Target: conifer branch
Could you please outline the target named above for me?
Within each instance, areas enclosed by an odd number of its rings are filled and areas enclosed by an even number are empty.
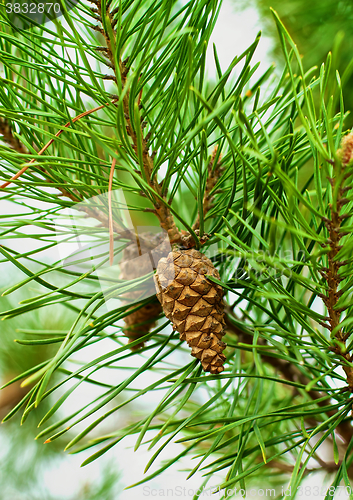
[[[114,220],[110,224],[109,217],[105,213],[98,209],[82,204],[83,200],[80,196],[78,192],[72,192],[66,189],[64,185],[56,185],[55,188],[59,190],[63,196],[68,198],[76,204],[75,208],[86,213],[88,217],[91,217],[98,220],[102,226],[109,229],[113,228],[114,232],[121,238],[136,241],[137,236],[133,231],[126,229],[122,229]],[[0,118],[0,133],[3,135],[2,140],[8,144],[13,149],[22,154],[30,154],[26,147],[20,142],[18,138],[13,135],[12,128],[6,120]],[[19,178],[37,159],[33,158],[18,172],[11,179],[0,186],[0,189],[4,189],[13,181]],[[105,107],[108,103],[84,112],[72,119],[72,122],[77,121],[83,117]],[[40,165],[35,165],[42,173],[48,183],[54,183],[49,172]],[[54,141],[52,138],[37,154],[42,155]],[[70,126],[71,122],[67,122],[54,136],[58,137],[66,128]],[[116,100],[111,101],[114,104]]]
[[[136,449],[145,442],[146,433],[157,432],[150,445],[157,448],[146,471],[170,440],[181,434],[180,442],[193,441],[184,454],[200,456],[195,472],[206,459],[217,459],[208,465],[234,486],[247,470],[252,481],[270,481],[271,474],[292,474],[291,483],[299,485],[306,472],[322,469],[335,473],[335,484],[340,484],[344,468],[351,477],[353,432],[351,411],[353,399],[349,316],[352,310],[352,282],[349,270],[351,241],[343,235],[352,233],[350,189],[353,147],[352,135],[345,137],[339,154],[328,160],[326,146],[342,133],[345,118],[341,94],[328,63],[322,66],[319,77],[308,78],[291,37],[275,15],[287,65],[273,93],[262,92],[263,83],[272,73],[267,71],[252,85],[254,70],[252,58],[258,39],[213,82],[207,82],[204,60],[207,44],[219,11],[220,0],[189,0],[185,3],[90,0],[92,9],[78,3],[68,31],[57,22],[58,35],[77,55],[68,62],[50,33],[47,43],[24,45],[21,33],[8,32],[1,53],[17,81],[4,80],[11,91],[1,93],[0,141],[4,143],[3,182],[13,180],[16,187],[4,190],[5,199],[15,205],[1,222],[3,236],[36,243],[34,250],[25,248],[22,253],[0,246],[1,261],[27,275],[4,292],[5,296],[32,282],[40,284],[40,295],[28,297],[24,288],[21,303],[0,312],[0,316],[11,322],[32,311],[67,306],[76,316],[61,325],[59,338],[33,315],[34,327],[22,329],[24,345],[62,344],[56,354],[39,365],[25,366],[12,382],[24,379],[31,391],[9,411],[6,421],[25,405],[23,419],[69,379],[101,385],[101,391],[77,414],[59,416],[60,406],[56,400],[47,416],[59,417],[37,435],[48,443],[79,427],[66,449],[78,444],[80,452],[92,448],[90,436],[114,412],[148,394],[163,393],[157,406],[145,407],[142,415],[93,440],[101,448],[83,461],[85,466],[116,445],[116,436],[138,435]],[[55,268],[42,260],[40,252],[56,247],[54,219],[63,207],[72,207],[109,233],[110,253],[100,235],[89,249],[103,265],[117,257],[114,241],[125,238],[118,280],[104,268],[94,276],[85,244],[72,254],[58,286]],[[105,81],[114,86],[107,100],[117,103],[108,117],[95,120],[93,129],[83,125],[74,134],[61,123],[63,109],[72,109],[100,94]],[[126,215],[144,227],[153,212],[175,246],[166,256],[165,234],[145,232],[138,235],[115,216],[112,190],[117,186],[127,192]],[[183,348],[163,322],[152,332],[163,311],[202,366],[174,354]],[[333,202],[326,208],[318,189],[322,184],[321,157],[328,161]],[[36,148],[39,123],[60,123],[40,153]],[[204,221],[213,220],[212,262],[194,247],[207,243]],[[98,383],[95,373],[109,376],[112,367],[124,382]],[[85,51],[107,70],[98,73],[83,60]],[[180,460],[176,457],[136,484],[149,480]],[[304,185],[297,178],[310,167],[314,156],[315,172]],[[116,151],[105,127],[116,131],[123,147]],[[233,306],[223,305],[223,287],[236,295]],[[327,311],[324,316],[312,306],[315,296],[324,301]],[[80,351],[87,346],[92,356],[77,367]],[[201,368],[221,376],[214,384],[201,374]],[[328,88],[332,88],[334,102],[340,103],[340,114],[334,114]],[[313,336],[313,322],[332,334]],[[54,372],[61,372],[60,386],[48,386]],[[226,329],[233,345],[227,353],[222,339]],[[95,42],[84,21],[91,11]],[[148,275],[156,268],[157,299]],[[210,396],[203,407],[197,404],[199,390]],[[136,185],[113,167],[122,160],[120,171],[131,173]],[[72,240],[71,226],[65,231],[61,223],[59,235]],[[160,162],[169,163],[165,180],[161,180]],[[234,308],[242,308],[246,325],[233,314]],[[88,199],[105,191],[106,199],[93,203]],[[143,349],[140,361],[128,362],[138,349]],[[90,349],[102,339],[104,354]],[[189,225],[184,201],[195,215]],[[246,210],[248,199],[256,200],[254,212]],[[127,391],[134,391],[142,375],[142,384],[131,400]],[[58,135],[71,132],[69,141],[55,140]],[[323,107],[319,116],[313,114],[313,102]],[[333,456],[322,457],[321,442]],[[150,339],[146,348],[141,345],[141,335]],[[101,107],[81,113],[73,122]],[[245,424],[246,440],[238,441]],[[252,104],[250,87],[257,90]],[[222,177],[223,164],[231,173]],[[29,235],[21,228],[32,225]],[[233,69],[243,76],[232,78]],[[317,252],[318,241],[326,248]],[[17,203],[31,210],[18,210]],[[243,183],[231,182],[241,176]],[[256,468],[247,468],[252,459]],[[53,32],[43,24],[43,32]],[[51,143],[56,150],[49,155]]]
[[[347,167],[353,158],[353,131],[342,139],[342,148],[336,153],[341,160],[342,166],[333,161],[334,176],[328,179],[332,189],[333,202],[329,205],[330,213],[330,218],[324,218],[323,221],[329,233],[328,244],[330,248],[328,255],[328,268],[321,269],[321,274],[327,282],[328,286],[328,291],[327,295],[322,294],[320,295],[328,311],[328,328],[337,341],[333,349],[335,353],[344,358],[348,362],[341,365],[345,373],[350,391],[353,392],[353,374],[352,357],[350,353],[346,351],[346,344],[347,336],[340,326],[341,316],[343,310],[336,306],[343,292],[339,289],[339,285],[343,278],[340,275],[340,269],[346,263],[337,259],[337,255],[342,247],[340,241],[344,235],[344,231],[341,225],[346,216],[341,214],[341,209],[347,202],[345,195],[347,191],[351,189],[351,186],[345,186],[345,182],[353,175],[349,170],[347,173]]]
[[[107,103],[103,105],[94,108],[90,110],[87,110],[75,117],[70,121],[65,124],[62,129],[59,130],[55,135],[55,137],[59,137],[64,131],[68,127],[73,123],[90,114],[100,110],[101,109],[110,104],[115,104],[117,101],[117,99],[113,99],[112,103]],[[18,179],[36,160],[34,157],[33,159],[12,177],[11,179],[0,186],[0,189],[4,189],[14,181]],[[51,139],[38,153],[38,155],[42,155],[49,147],[53,143],[55,139]],[[13,137],[10,127],[10,135],[6,136],[11,140]],[[20,148],[24,147],[22,144]]]
[[[29,151],[25,146],[18,138],[14,136],[12,128],[6,119],[0,119],[0,133],[3,137],[0,139],[4,142],[7,143],[10,148],[15,150],[19,153],[23,154],[30,155]],[[61,192],[63,196],[70,198],[75,203],[82,201],[78,197],[78,193],[74,194],[65,189],[65,187],[59,185],[55,187]],[[20,177],[29,167],[29,165],[35,162],[35,159],[32,159],[29,164],[24,167],[14,176],[11,179],[0,186],[0,189],[4,189],[14,180]],[[50,183],[54,182],[50,177],[49,172],[42,167],[38,165],[35,166],[46,176],[46,180]],[[37,154],[41,154],[52,144],[53,140],[52,140],[47,143],[47,145]]]
[[[181,240],[181,234],[175,223],[174,218],[166,202],[161,204],[160,198],[166,199],[162,192],[162,189],[157,180],[152,174],[154,167],[153,153],[149,154],[149,146],[147,137],[143,132],[144,124],[135,125],[140,127],[139,134],[142,144],[143,169],[146,180],[157,196],[152,196],[154,200],[155,213],[159,220],[161,228],[167,232],[171,243],[179,243]],[[121,79],[122,89],[126,84],[127,76],[129,69],[126,61],[119,60],[119,74],[117,70],[112,47],[115,46],[114,40],[111,40],[111,35],[104,29],[103,16],[105,16],[106,22],[110,21],[111,31],[115,37],[116,31],[114,17],[115,11],[111,11],[107,2],[107,11],[103,13],[102,8],[101,0],[96,2],[98,16],[103,27],[100,29],[105,38],[107,49],[106,55],[110,62],[109,67],[112,68],[115,74],[115,79],[116,85],[119,77]],[[138,150],[138,135],[133,125],[134,121],[131,112],[129,104],[130,96],[130,90],[128,89],[123,98],[123,107],[127,133],[132,141],[132,146],[136,154]],[[141,105],[142,88],[137,99],[137,103],[140,109]]]
[[[273,367],[277,371],[282,374],[283,378],[292,382],[298,382],[305,386],[310,383],[310,379],[303,374],[295,365],[277,357],[261,353],[262,360]],[[229,306],[226,306],[226,312],[225,319],[228,332],[236,335],[239,341],[245,344],[253,345],[253,338],[251,334],[237,327],[230,318],[236,316]],[[351,426],[349,421],[342,421],[337,427],[337,432],[348,445],[353,436],[353,427]],[[326,395],[317,391],[309,390],[308,395],[314,400],[323,398]],[[265,347],[269,345],[264,338],[259,337],[257,343]],[[327,400],[317,402],[319,406],[323,407],[330,403],[328,396]],[[334,415],[335,411],[326,411],[328,417]]]

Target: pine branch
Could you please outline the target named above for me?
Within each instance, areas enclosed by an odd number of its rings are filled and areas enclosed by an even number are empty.
[[[154,167],[153,153],[149,154],[149,146],[147,137],[143,132],[143,124],[136,125],[140,127],[139,134],[135,131],[133,124],[134,120],[132,116],[129,104],[130,98],[130,90],[128,89],[124,95],[123,100],[123,105],[124,115],[126,122],[126,130],[128,135],[132,141],[132,147],[137,155],[139,144],[138,134],[141,138],[142,146],[143,170],[143,174],[149,185],[156,194],[152,196],[154,200],[155,213],[159,219],[160,225],[168,234],[171,244],[181,242],[181,234],[176,225],[172,214],[166,202],[166,198],[162,192],[162,188],[152,174]],[[115,61],[112,47],[115,46],[115,40],[111,40],[111,35],[104,28],[104,24],[102,19],[105,15],[106,22],[110,22],[111,32],[115,37],[116,33],[114,15],[115,11],[111,11],[108,3],[106,12],[102,12],[102,7],[101,0],[96,2],[98,18],[102,24],[103,28],[95,27],[104,35],[107,47],[106,55],[110,62],[110,66],[114,72],[116,85],[119,78],[121,78],[122,89],[126,86],[127,76],[129,69],[126,65],[126,61],[119,60],[119,73],[115,65]],[[138,97],[137,104],[141,109],[141,102],[142,88]],[[165,199],[165,203],[161,202],[161,198]]]
[[[310,379],[303,374],[296,366],[282,359],[261,353],[261,357],[263,361],[270,365],[276,370],[281,373],[284,378],[285,379],[292,382],[298,382],[305,386],[310,383]],[[239,341],[246,344],[253,345],[253,339],[252,335],[244,330],[239,329],[232,321],[231,316],[236,317],[234,312],[227,305],[225,319],[228,332],[236,335]],[[337,427],[337,431],[348,446],[353,436],[353,428],[349,421],[342,421]],[[318,391],[309,390],[308,394],[313,401],[323,398],[325,394]],[[257,341],[259,345],[265,346],[269,345],[264,338],[259,337]],[[317,402],[319,406],[323,407],[330,403],[330,399],[328,396],[327,400]],[[334,415],[335,411],[327,411],[326,413],[328,417]]]
[[[75,361],[81,349],[104,339],[114,342],[112,351],[65,372],[61,382],[111,368],[131,371],[122,384],[103,384],[102,393],[78,414],[68,415],[70,422],[52,421],[37,437],[47,436],[47,444],[79,425],[80,429],[67,448],[79,443],[112,413],[146,394],[162,390],[161,402],[131,425],[111,431],[120,435],[138,434],[137,447],[145,441],[145,432],[157,430],[151,448],[163,437],[167,438],[153,456],[147,469],[179,431],[192,440],[201,461],[218,453],[216,468],[230,468],[227,477],[234,485],[256,453],[255,463],[265,472],[293,473],[293,482],[318,467],[341,474],[344,464],[351,475],[352,421],[347,415],[352,405],[350,358],[345,345],[350,331],[341,325],[343,295],[343,278],[347,297],[351,290],[347,267],[338,260],[347,216],[345,193],[350,189],[346,175],[353,149],[347,137],[342,145],[341,162],[333,162],[332,205],[327,211],[317,190],[321,185],[321,171],[303,187],[297,176],[315,158],[317,167],[327,156],[327,143],[331,144],[343,126],[344,110],[339,117],[325,113],[316,118],[307,96],[324,90],[325,71],[307,84],[304,74],[293,76],[290,56],[281,81],[271,97],[259,93],[268,72],[252,85],[257,90],[253,104],[249,102],[252,91],[245,90],[256,69],[249,65],[258,40],[223,72],[218,66],[219,80],[208,84],[204,69],[206,47],[219,8],[218,0],[188,0],[186,4],[124,1],[114,8],[101,0],[91,0],[93,10],[79,3],[72,12],[72,30],[57,29],[64,44],[74,49],[77,62],[57,53],[52,37],[38,48],[37,39],[22,51],[16,34],[7,64],[18,77],[10,93],[0,98],[7,117],[24,104],[28,114],[18,115],[27,140],[34,145],[39,124],[65,123],[64,109],[75,110],[74,122],[100,108],[81,112],[87,99],[94,100],[108,80],[116,84],[112,117],[92,121],[71,132],[69,141],[52,139],[40,152],[31,156],[12,129],[3,123],[3,141],[18,153],[2,148],[11,179],[13,164],[30,160],[12,179],[26,178],[9,196],[32,210],[33,217],[11,221],[11,215],[2,221],[3,235],[23,239],[22,224],[33,224],[38,250],[13,254],[0,246],[1,255],[27,276],[5,292],[10,293],[33,281],[49,289],[0,315],[9,320],[35,309],[63,304],[79,315],[53,361],[22,375],[38,384],[24,412],[23,419],[58,386],[48,387],[48,381],[67,359]],[[195,273],[209,275],[210,264],[188,262],[188,251],[198,238],[202,246],[210,236],[204,233],[204,219],[214,219],[212,249],[217,283],[229,285],[237,296],[235,305],[243,308],[259,334],[254,345],[254,331],[233,318],[230,306],[226,316],[228,333],[238,339],[236,347],[248,352],[257,347],[256,366],[266,365],[264,378],[252,371],[247,377],[248,357],[230,355],[221,379],[212,385],[193,364],[176,363],[168,355],[180,348],[174,335],[159,325],[143,352],[149,358],[130,364],[131,353],[119,336],[123,333],[137,343],[149,332],[162,307],[155,300],[138,303],[140,291],[119,282],[147,274],[141,265],[145,248],[157,247],[150,238],[122,228],[113,220],[112,192],[117,158],[122,158],[117,183],[130,194],[128,209],[132,218],[150,210],[169,235],[171,242],[182,245],[181,255],[159,268],[164,284],[171,275],[175,282],[161,297],[165,314],[197,355],[209,345],[208,329],[220,327],[209,316],[214,294],[205,291],[210,283],[202,281],[196,294],[192,286]],[[52,245],[53,215],[65,202],[47,190],[50,185],[103,227],[109,228],[110,252],[102,251],[102,262],[113,261],[114,239],[125,237],[135,243],[127,246],[118,283],[104,271],[99,279],[112,293],[97,292],[96,276],[79,276],[73,266],[65,270],[63,288],[51,282],[50,266],[44,266],[36,253]],[[301,454],[301,416],[307,432],[319,438],[328,430],[325,442],[332,447],[337,436],[338,465],[317,458],[313,439],[307,441]],[[107,406],[151,370],[159,380],[150,385],[146,376],[141,389],[110,410]],[[74,27],[83,17],[92,14],[95,31],[104,37],[101,47],[92,42],[92,33]],[[318,243],[327,245],[324,258],[329,259],[318,280],[314,258]],[[106,76],[86,65],[85,51],[107,66]],[[319,288],[328,311],[325,317],[311,306]],[[107,190],[107,206],[91,205],[85,198]],[[331,331],[334,357],[327,338],[314,332],[313,321]],[[50,197],[54,204],[46,211],[31,205],[31,199],[45,201]],[[186,222],[197,198],[199,211],[193,226]],[[107,127],[117,131],[122,147],[116,155],[117,141],[105,132]],[[200,408],[197,395],[199,390],[208,391],[209,399]],[[91,462],[115,445],[114,441],[84,461]],[[229,78],[235,65],[244,60],[239,79]],[[208,166],[201,160],[208,157],[210,144],[221,144],[222,154],[214,147]],[[243,444],[239,443],[244,417],[250,426]],[[332,368],[343,362],[348,382]],[[165,180],[158,182],[160,162],[167,166]],[[70,286],[80,287],[80,281],[92,293],[78,294]],[[265,456],[261,441],[275,459],[261,464]],[[87,267],[85,248],[74,254]],[[52,339],[44,337],[25,342],[39,345]],[[114,298],[112,310],[107,314],[103,302]],[[22,264],[24,259],[39,270],[35,274]],[[61,406],[54,401],[48,416],[56,414]],[[281,40],[287,40],[297,55],[287,33],[281,28]],[[55,141],[55,156],[43,152]],[[290,443],[289,456],[276,455]],[[136,181],[136,186],[123,176],[130,172]],[[76,306],[71,303],[81,297],[89,300]],[[291,354],[283,355],[280,338]],[[79,449],[89,449],[93,444],[87,440]],[[177,229],[177,218],[189,231]],[[302,109],[309,112],[301,127]],[[122,306],[115,308],[117,296],[123,299]],[[154,476],[177,461],[175,457]],[[59,125],[58,137],[68,125]],[[66,81],[65,93],[56,95]],[[224,165],[228,174],[220,179]],[[98,445],[111,438],[104,435]],[[319,100],[325,108],[325,94]],[[125,317],[125,329],[118,324]],[[185,313],[190,319],[187,332]],[[143,208],[147,198],[151,208]],[[247,208],[254,199],[254,210]],[[102,169],[102,154],[107,159]],[[154,424],[161,415],[163,422]]]
[[[3,137],[2,136],[1,140],[9,145],[13,149],[22,154],[30,155],[29,151],[25,146],[18,138],[14,136],[12,128],[6,119],[0,119],[0,133]],[[55,186],[61,192],[63,196],[70,198],[75,203],[82,201],[77,197],[77,193],[75,194],[71,193],[62,186]],[[3,189],[9,185],[11,181],[17,179],[30,167],[27,165],[22,169],[14,176],[7,182],[0,186],[0,189]],[[46,180],[50,183],[54,183],[54,181],[50,178],[50,174],[41,166],[37,165],[37,168],[46,176]],[[50,144],[54,141],[52,140],[42,149],[42,153]],[[34,159],[29,162],[34,163],[35,159]]]
[[[118,100],[113,98],[113,101],[97,107],[90,110],[87,110],[75,117],[70,121],[65,124],[62,129],[59,130],[55,135],[55,137],[59,137],[64,131],[68,127],[73,123],[90,114],[100,110],[101,109],[110,104],[114,104]],[[35,162],[36,160],[34,157],[29,163],[14,175],[11,179],[0,186],[0,189],[4,189],[14,181],[18,179],[29,168],[31,164]],[[38,153],[38,155],[42,155],[48,148],[48,147],[54,143],[54,139],[51,139]],[[25,147],[22,144],[21,147]],[[12,137],[12,132],[11,135]],[[78,201],[80,200],[75,200]]]
[[[114,220],[110,222],[109,217],[103,212],[95,207],[90,207],[86,205],[82,204],[83,199],[78,192],[72,192],[66,189],[65,184],[61,185],[56,185],[55,188],[59,190],[63,196],[67,197],[76,204],[75,208],[86,213],[88,217],[91,217],[98,220],[102,226],[114,231],[120,238],[129,239],[134,242],[138,237],[133,231],[122,229]],[[11,128],[6,120],[0,120],[0,131],[3,136],[2,140],[8,143],[8,145],[20,153],[30,155],[26,147],[14,136]],[[4,189],[13,181],[19,178],[36,160],[34,157],[30,162],[8,181],[1,185],[0,189]],[[35,165],[42,173],[48,183],[55,183],[48,171],[39,165]],[[107,105],[103,105],[96,108],[84,112],[72,119],[73,122],[77,121],[83,117],[106,106]],[[37,154],[42,155],[46,150],[54,141],[52,138]],[[55,135],[57,138],[66,128],[70,126],[72,122],[68,122]],[[114,104],[116,100],[111,101]]]
[[[347,166],[353,158],[353,132],[343,138],[341,149],[337,153],[341,160],[342,164],[341,168],[333,161],[334,177],[329,178],[332,190],[333,202],[329,205],[330,213],[330,218],[324,218],[323,221],[329,233],[328,245],[331,249],[328,253],[328,267],[321,270],[321,274],[327,282],[328,286],[328,295],[320,294],[320,295],[327,309],[329,326],[326,326],[338,341],[333,349],[335,353],[344,358],[349,364],[342,364],[342,367],[345,372],[350,391],[353,392],[353,367],[351,366],[352,358],[351,354],[346,351],[346,344],[347,336],[340,327],[341,315],[344,309],[337,307],[338,302],[343,292],[339,289],[339,285],[343,278],[340,275],[340,269],[346,263],[337,259],[337,255],[342,247],[340,243],[341,238],[345,235],[344,230],[341,226],[345,216],[341,214],[341,209],[348,201],[345,195],[353,186],[344,186],[345,182],[352,176],[352,172],[347,172]]]

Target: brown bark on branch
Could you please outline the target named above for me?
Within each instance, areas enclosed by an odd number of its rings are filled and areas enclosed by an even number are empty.
[[[143,132],[143,123],[136,126],[140,126],[139,135],[142,139],[142,154],[143,164],[141,167],[149,185],[155,193],[154,195],[152,191],[153,202],[155,209],[155,213],[159,220],[161,226],[168,234],[171,244],[181,242],[181,234],[175,223],[174,218],[167,204],[161,202],[160,198],[166,199],[162,192],[162,188],[152,175],[154,166],[153,153],[149,154],[149,148],[148,141]],[[125,61],[119,61],[119,72],[118,74],[112,48],[115,42],[110,39],[110,34],[104,30],[104,23],[101,21],[104,15],[106,22],[110,22],[111,28],[111,33],[116,34],[114,16],[114,11],[111,11],[108,3],[107,8],[107,12],[102,12],[101,0],[96,2],[98,16],[102,24],[101,32],[104,36],[107,47],[107,56],[110,62],[109,66],[112,68],[115,74],[115,83],[120,77],[123,89],[126,84],[128,69]],[[130,90],[128,89],[123,98],[123,107],[126,124],[126,130],[128,135],[132,140],[132,146],[137,155],[139,142],[138,137],[133,125],[134,119],[130,115],[130,108],[129,104],[130,96]],[[136,100],[139,107],[141,107],[142,88]]]
[[[353,158],[353,132],[344,137],[341,149],[337,152],[342,162],[341,168],[333,161],[333,166],[334,176],[328,179],[331,185],[333,199],[337,195],[337,199],[329,206],[330,210],[330,218],[323,218],[323,221],[328,231],[329,235],[327,246],[331,247],[328,253],[328,268],[321,269],[320,273],[327,282],[328,286],[328,291],[327,295],[322,294],[320,295],[328,311],[328,321],[329,325],[323,325],[332,332],[335,331],[334,336],[338,341],[333,349],[335,353],[344,358],[348,362],[342,364],[350,391],[353,392],[353,376],[352,357],[350,353],[346,351],[346,343],[347,335],[340,327],[342,310],[337,307],[339,299],[343,293],[339,289],[339,285],[342,280],[340,273],[340,269],[345,263],[336,258],[338,253],[342,247],[340,241],[345,234],[340,226],[347,214],[341,215],[341,209],[346,203],[345,193],[352,188],[349,186],[344,186],[345,182],[353,175],[349,172],[346,172],[347,166]]]
[[[13,132],[7,120],[2,118],[0,118],[0,136],[1,134],[0,140],[1,140],[6,143],[13,149],[19,152],[19,153],[26,154],[27,152],[27,148],[20,142],[18,138],[14,136]]]

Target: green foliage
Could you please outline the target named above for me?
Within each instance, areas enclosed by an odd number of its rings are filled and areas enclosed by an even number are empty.
[[[53,478],[54,473],[65,465],[65,459],[61,452],[63,443],[58,440],[50,446],[43,446],[42,442],[33,440],[38,432],[37,425],[51,406],[48,400],[29,415],[24,425],[20,426],[20,413],[16,415],[1,428],[1,446],[0,455],[1,459],[0,482],[3,496],[20,500],[40,500],[44,498],[48,500],[57,500],[59,496],[48,491],[48,477]],[[3,323],[1,328],[0,364],[2,381],[8,380],[42,362],[55,352],[55,345],[31,346],[19,344],[28,341],[29,336],[40,338],[41,332],[36,331],[39,325],[46,332],[46,336],[57,336],[59,327],[64,331],[69,327],[74,318],[74,314],[69,313],[59,306],[53,312],[48,309],[38,310],[28,314],[17,317]],[[67,498],[78,500],[96,500],[103,497],[108,500],[117,499],[118,483],[120,478],[116,470],[106,464],[102,464],[100,481],[88,482]],[[4,418],[9,412],[23,398],[27,391],[26,387],[21,389],[18,382],[7,386],[1,393],[0,402],[0,418]],[[8,309],[14,306],[16,294],[12,294],[11,302],[8,297],[1,297],[1,309]],[[76,485],[70,479],[70,490],[73,491]],[[1,264],[3,274],[6,269],[6,265]],[[32,295],[27,286],[27,296]],[[16,272],[12,279],[19,277]]]
[[[342,76],[342,87],[346,104],[352,114],[351,105],[353,95],[352,91],[353,77],[352,51],[353,47],[353,3],[349,0],[341,0],[337,2],[330,0],[312,0],[309,5],[305,0],[255,0],[254,4],[259,9],[262,21],[265,25],[268,33],[272,31],[275,43],[275,57],[283,64],[283,54],[278,40],[276,31],[270,11],[270,7],[274,8],[278,13],[283,23],[290,32],[298,47],[300,53],[303,57],[303,63],[307,69],[316,65],[319,69],[326,58],[328,52],[332,51],[333,57],[331,71],[338,70]],[[346,119],[346,126],[351,127],[353,123],[352,115]],[[336,85],[333,77],[332,84]],[[338,112],[338,107],[334,110]]]
[[[6,188],[2,199],[13,204],[13,213],[2,216],[1,235],[8,240],[0,248],[2,259],[21,271],[23,279],[3,292],[9,294],[31,283],[37,294],[0,314],[6,320],[45,308],[64,308],[76,314],[71,326],[55,337],[40,323],[35,332],[27,331],[27,344],[54,344],[47,358],[18,377],[32,387],[16,409],[25,417],[46,402],[50,407],[41,420],[37,438],[52,441],[65,438],[71,453],[85,452],[84,465],[102,456],[127,436],[136,435],[136,449],[145,444],[153,451],[141,483],[150,480],[184,457],[195,457],[189,476],[200,470],[205,474],[205,485],[217,471],[222,474],[221,488],[257,484],[285,484],[288,478],[294,492],[308,470],[326,469],[319,447],[329,446],[336,466],[326,464],[334,485],[349,481],[352,460],[351,388],[345,378],[353,365],[347,355],[351,347],[327,328],[328,314],[321,299],[329,290],[322,272],[329,262],[328,230],[324,223],[339,200],[340,159],[337,153],[343,135],[344,111],[340,77],[330,72],[330,56],[317,75],[303,68],[300,53],[275,12],[274,17],[287,66],[278,80],[271,68],[259,77],[251,61],[259,38],[223,72],[213,51],[219,79],[213,86],[205,79],[206,46],[218,13],[219,1],[190,1],[181,6],[166,0],[138,3],[125,0],[106,7],[113,14],[102,17],[105,39],[90,28],[92,12],[81,3],[60,22],[20,33],[13,32],[3,19],[0,56],[5,74],[0,87],[0,118],[11,124],[14,135],[28,150],[1,145],[3,183],[17,173],[31,159],[36,160]],[[86,215],[79,229],[91,238],[91,246],[106,238],[109,209],[107,198],[112,159],[117,159],[111,188],[126,192],[127,208],[133,215],[136,226],[156,219],[151,211],[158,204],[167,207],[180,229],[188,231],[198,247],[204,231],[211,235],[201,249],[212,257],[226,292],[227,360],[223,374],[216,376],[203,373],[163,316],[155,330],[145,336],[146,347],[132,353],[122,332],[122,321],[129,308],[121,302],[116,308],[116,298],[148,278],[144,277],[126,285],[112,274],[102,278],[105,288],[101,289],[94,269],[87,265],[83,272],[47,258],[44,252],[57,247],[56,233],[63,210],[79,202],[90,218],[96,214],[101,225],[84,226]],[[340,276],[344,314],[340,327],[351,333],[352,199],[349,195],[343,209],[344,245],[338,258],[345,254]],[[156,407],[132,415],[129,423],[102,435],[100,428],[110,417],[151,396],[159,398]],[[213,190],[214,206],[205,212],[204,202],[209,164],[215,144],[224,169]],[[73,399],[80,384],[88,384],[100,391],[77,410],[62,412],[63,404]],[[116,86],[105,78],[107,60],[99,48],[108,39],[117,77]],[[160,464],[159,459],[164,448],[174,440],[184,444],[180,454]],[[145,171],[145,139],[149,152],[155,151],[152,172]],[[130,241],[122,235],[115,250],[116,258]],[[69,242],[77,238],[62,226],[58,233]],[[103,108],[74,122],[73,117],[99,106]],[[109,250],[103,249],[99,266],[109,261]],[[200,233],[191,228],[200,214]],[[12,248],[17,239],[24,243],[22,251]],[[327,180],[338,175],[336,191]],[[51,138],[54,142],[42,154],[38,153]],[[71,124],[58,137],[54,137],[67,121]],[[76,253],[77,264],[86,256]]]

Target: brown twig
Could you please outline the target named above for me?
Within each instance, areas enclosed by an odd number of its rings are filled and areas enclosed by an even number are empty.
[[[311,473],[323,471],[323,470],[329,473],[332,473],[338,470],[341,465],[342,461],[339,461],[337,465],[335,462],[325,462],[321,460],[320,461],[315,458],[321,467],[307,467],[304,473],[304,477],[305,476]],[[294,469],[294,465],[287,464],[279,461],[274,460],[267,463],[266,466],[272,469],[276,469],[282,472],[292,474]]]
[[[7,143],[11,148],[23,154],[27,154],[27,148],[20,142],[18,138],[14,136],[12,129],[7,120],[5,119],[0,118],[0,133],[3,137],[1,139],[2,141]]]
[[[147,138],[143,133],[143,125],[139,124],[140,129],[139,134],[142,139],[142,146],[143,168],[145,176],[149,185],[153,190],[152,194],[155,213],[159,220],[161,226],[168,234],[171,244],[181,242],[181,234],[175,223],[174,218],[170,210],[165,197],[162,192],[162,187],[153,179],[152,174],[154,168],[153,153],[149,154],[149,147]],[[115,66],[115,61],[112,49],[112,42],[109,34],[104,29],[100,28],[103,35],[104,35],[107,47],[107,56],[110,62],[110,66],[113,70],[115,74],[115,80],[117,83],[117,78],[121,78],[123,88],[126,84],[128,68],[125,61],[119,61],[119,75]],[[129,104],[130,98],[130,92],[128,89],[123,98],[123,109],[126,122],[126,131],[132,141],[132,146],[136,154],[138,149],[138,136],[132,125],[133,121],[130,115],[130,108]],[[113,18],[114,14],[108,7],[106,12],[102,12],[101,0],[96,0],[97,12],[101,22],[103,17],[110,21],[113,33],[116,33],[115,27],[115,23]],[[141,107],[142,88],[137,98],[137,105]],[[161,199],[165,200],[162,203]]]
[[[351,364],[352,358],[349,352],[347,352],[345,344],[347,336],[340,327],[341,319],[341,315],[344,310],[336,307],[343,292],[339,290],[339,285],[342,280],[340,273],[340,268],[346,263],[336,259],[337,255],[342,247],[340,241],[344,234],[341,227],[341,223],[346,217],[341,215],[341,209],[347,203],[345,195],[352,186],[344,186],[345,181],[351,176],[351,173],[346,173],[346,168],[348,164],[353,158],[353,131],[343,139],[341,149],[337,152],[341,159],[342,164],[339,172],[337,162],[333,162],[334,177],[329,178],[334,198],[337,191],[337,199],[329,206],[330,210],[330,218],[323,218],[323,221],[328,231],[329,235],[327,246],[331,247],[328,253],[328,268],[324,268],[320,271],[323,278],[327,281],[328,289],[327,295],[321,294],[320,295],[328,311],[328,325],[326,326],[338,341],[333,349],[335,353],[343,357],[348,362],[342,364],[350,391],[353,392],[353,368]]]

